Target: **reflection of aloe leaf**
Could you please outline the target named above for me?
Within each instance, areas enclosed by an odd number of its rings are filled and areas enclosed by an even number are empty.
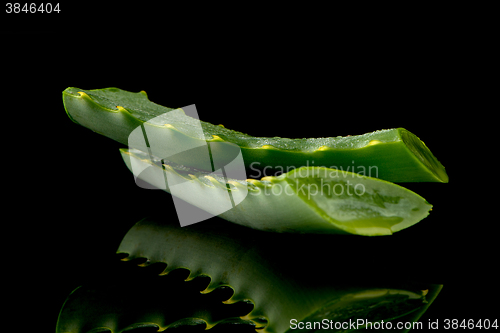
[[[129,260],[148,259],[144,266],[167,265],[155,282],[141,284],[133,289],[142,291],[141,296],[147,296],[146,311],[137,308],[138,301],[128,294],[129,288],[118,288],[95,296],[97,300],[92,300],[87,296],[79,296],[76,291],[65,304],[61,313],[59,328],[65,322],[73,322],[75,327],[89,329],[105,325],[116,328],[146,321],[161,328],[166,326],[166,317],[177,312],[176,321],[185,315],[189,318],[199,318],[211,324],[220,319],[203,311],[201,304],[192,304],[189,297],[182,303],[182,298],[168,299],[169,287],[157,287],[156,282],[168,284],[167,277],[181,269],[188,269],[187,280],[195,281],[201,277],[209,277],[210,281],[203,293],[211,294],[222,287],[231,288],[235,293],[226,300],[224,306],[239,302],[251,302],[255,307],[241,319],[253,321],[258,328],[266,323],[263,333],[280,332],[308,332],[312,330],[291,330],[291,320],[296,319],[296,323],[332,321],[339,322],[362,319],[369,322],[396,320],[400,318],[418,319],[429,303],[437,294],[441,286],[433,285],[406,285],[385,280],[377,281],[373,272],[357,268],[357,262],[336,257],[332,260],[332,249],[320,236],[277,234],[271,234],[247,229],[234,225],[198,224],[182,228],[153,219],[144,219],[135,225],[122,240],[117,252]],[[127,314],[121,326],[119,318],[105,320],[108,312]],[[80,318],[84,311],[97,312],[87,320]],[[135,280],[127,280],[127,284],[133,285]]]
[[[182,184],[182,191],[177,191],[176,195],[195,206],[229,221],[257,229],[281,232],[357,234],[370,236],[391,234],[413,225],[428,215],[431,205],[424,199],[408,189],[386,181],[331,169],[314,167],[305,167],[293,170],[277,177],[266,177],[261,180],[246,180],[224,179],[184,167],[174,169],[170,164],[162,168],[150,160],[151,156],[136,150],[120,149],[122,156],[128,168],[133,172],[138,169],[143,172],[133,175],[152,185],[170,192],[169,183]],[[220,207],[224,203],[228,190],[225,184],[229,184],[233,200],[238,203],[234,208],[229,207],[223,213]],[[169,181],[167,187],[165,180],[168,176]]]
[[[422,141],[413,134],[403,128],[384,130],[355,136],[309,139],[259,138],[200,121],[149,101],[145,92],[134,93],[114,88],[87,90],[70,87],[63,92],[63,99],[67,114],[73,121],[124,144],[128,144],[129,135],[133,130],[142,125],[150,127],[162,141],[176,149],[197,147],[206,142],[214,143],[211,153],[225,166],[234,158],[233,145],[240,147],[245,164],[249,166],[264,168],[270,167],[281,171],[285,168],[310,165],[313,160],[317,166],[334,167],[349,171],[356,165],[356,172],[371,173],[371,168],[376,167],[377,173],[376,177],[394,182],[416,182],[420,181],[441,182],[449,182],[444,168]],[[184,155],[177,163],[199,168],[207,166],[206,161]],[[173,113],[168,117],[168,122],[154,119],[166,113]],[[158,156],[163,158],[171,154]],[[200,124],[203,132],[199,131]]]
[[[249,302],[241,302],[225,305],[223,301],[232,295],[226,288],[219,288],[205,295],[199,292],[206,287],[209,280],[199,277],[188,282],[183,281],[186,277],[182,270],[178,270],[165,276],[158,275],[165,266],[161,264],[154,264],[137,272],[137,269],[121,269],[112,283],[103,283],[97,286],[79,287],[69,295],[60,313],[56,332],[86,332],[90,330],[110,330],[114,332],[148,327],[155,332],[160,328],[175,332],[181,329],[190,328],[196,332],[204,331],[208,327],[218,327],[212,332],[219,332],[224,326],[245,327],[247,332],[254,332],[255,322],[238,318],[245,315],[253,308],[253,304]],[[125,262],[121,266],[128,266]]]
[[[417,310],[402,316],[391,322],[391,328],[376,328],[376,330],[373,329],[373,326],[369,328],[361,329],[360,328],[359,332],[381,332],[385,333],[394,332],[407,332],[411,330],[417,331],[426,328],[425,324],[421,322],[417,322],[420,317],[424,314],[427,309],[432,303],[442,289],[442,285],[438,285],[432,287],[425,291],[424,291],[426,299],[426,304],[422,307]],[[401,326],[401,329],[394,329]]]

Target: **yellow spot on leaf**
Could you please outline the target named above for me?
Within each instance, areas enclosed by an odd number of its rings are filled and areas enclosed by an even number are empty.
[[[212,135],[214,140],[220,141],[224,141],[222,138],[217,135]]]
[[[383,142],[380,141],[378,140],[372,140],[367,144],[370,145],[375,145]]]

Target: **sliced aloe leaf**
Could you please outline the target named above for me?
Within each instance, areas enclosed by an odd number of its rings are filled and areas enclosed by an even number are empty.
[[[63,91],[63,101],[68,116],[75,122],[132,148],[143,148],[129,143],[129,135],[136,129],[143,126],[145,133],[154,133],[157,150],[162,151],[157,156],[163,158],[173,155],[172,151],[187,150],[191,147],[199,147],[209,143],[212,155],[223,165],[230,163],[234,158],[234,146],[239,147],[246,167],[258,170],[270,169],[284,172],[294,168],[313,165],[350,171],[394,182],[448,182],[448,177],[443,166],[419,138],[403,128],[381,130],[356,136],[302,139],[272,138],[258,138],[195,119],[184,114],[183,109],[173,109],[164,107],[149,101],[145,92],[134,93],[114,88],[87,90],[71,87]],[[176,156],[174,162],[192,167],[211,171],[211,163],[200,157],[194,150],[192,155],[187,153]]]
[[[156,187],[164,190],[195,206],[229,221],[256,229],[281,232],[354,234],[367,236],[388,235],[413,225],[427,216],[432,206],[424,199],[408,189],[386,181],[332,169],[317,167],[302,167],[276,177],[265,177],[260,180],[252,180],[242,181],[220,177],[214,174],[178,166],[162,165],[152,156],[137,150],[120,149],[120,151],[127,166],[134,176]],[[182,190],[173,192],[169,184],[181,184]],[[231,193],[230,199],[227,192]]]

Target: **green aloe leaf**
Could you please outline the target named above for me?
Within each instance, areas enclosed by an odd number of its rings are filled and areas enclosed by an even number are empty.
[[[410,132],[402,128],[382,130],[355,136],[305,139],[269,138],[259,138],[194,119],[184,114],[183,110],[164,107],[149,101],[145,92],[134,93],[114,88],[87,90],[71,87],[63,91],[63,101],[67,114],[74,122],[129,146],[129,135],[137,128],[143,126],[144,131],[155,136],[157,142],[169,142],[156,148],[162,152],[156,155],[162,158],[170,156],[172,162],[192,167],[211,171],[211,163],[199,158],[197,153],[173,156],[172,151],[187,151],[191,148],[210,144],[212,154],[224,166],[234,159],[234,146],[239,147],[246,167],[258,170],[270,169],[284,172],[294,168],[313,165],[356,172],[393,182],[448,182],[448,177],[443,166],[420,139]],[[131,148],[142,149],[131,144]]]
[[[152,156],[137,150],[120,149],[122,156],[128,168],[140,179],[156,187],[172,193],[169,183],[182,184],[183,189],[173,194],[195,206],[229,221],[256,229],[279,232],[353,234],[369,236],[389,235],[415,224],[427,216],[432,206],[424,199],[410,190],[386,181],[332,169],[316,167],[305,167],[296,169],[276,177],[265,177],[261,180],[251,180],[243,181],[219,177],[215,174],[172,165],[163,165]]]
[[[61,310],[57,326],[57,333],[84,332],[106,328],[115,333],[134,327],[157,327],[160,331],[180,325],[185,326],[217,327],[219,323],[240,324],[247,329],[251,325],[261,333],[312,332],[320,325],[328,325],[332,332],[363,331],[363,326],[397,321],[408,322],[418,320],[440,291],[442,285],[426,284],[406,284],[382,277],[378,278],[372,270],[356,269],[356,260],[339,258],[335,260],[335,269],[324,267],[331,264],[331,245],[326,242],[328,235],[300,235],[267,233],[230,224],[197,224],[182,228],[163,218],[146,218],[137,223],[124,237],[117,251],[127,261],[143,260],[140,265],[144,271],[156,265],[164,265],[154,273],[155,277],[138,280],[129,274],[124,274],[122,283],[109,287],[79,288],[70,295]],[[170,277],[180,271],[185,271],[186,284],[205,278],[210,279],[200,289],[203,297],[209,296],[224,288],[232,290],[232,294],[219,300],[219,307],[230,309],[240,304],[254,304],[233,318],[237,311],[223,310],[225,314],[232,313],[230,318],[217,317],[215,306],[206,307],[192,292],[193,288],[183,288]],[[397,329],[395,325],[391,332],[405,332],[409,329]]]

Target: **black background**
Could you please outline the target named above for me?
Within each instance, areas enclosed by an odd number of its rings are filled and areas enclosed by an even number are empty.
[[[480,215],[488,207],[477,195],[484,183],[472,172],[480,166],[482,159],[474,145],[475,118],[482,118],[481,97],[473,96],[481,63],[471,60],[471,49],[488,46],[467,34],[468,29],[437,24],[427,30],[421,25],[396,29],[392,24],[382,24],[356,30],[357,24],[337,25],[326,22],[304,28],[304,22],[297,20],[271,26],[266,19],[246,21],[239,26],[237,17],[195,24],[192,19],[174,15],[154,28],[145,29],[135,19],[131,8],[127,15],[108,13],[76,15],[75,10],[60,20],[20,18],[2,32],[2,47],[4,182],[8,184],[5,227],[4,274],[14,277],[18,297],[13,302],[15,311],[28,318],[36,314],[44,318],[35,325],[43,331],[55,329],[58,312],[69,292],[90,280],[95,281],[108,274],[121,238],[132,225],[153,209],[173,210],[169,194],[137,188],[118,151],[122,145],[71,122],[62,105],[62,90],[71,86],[86,89],[116,87],[131,91],[145,90],[152,101],[170,108],[196,104],[200,119],[256,136],[275,136],[295,138],[362,134],[383,128],[404,127],[421,138],[446,168],[450,179],[449,184],[427,183],[401,184],[426,198],[434,206],[431,215],[414,226],[389,237],[332,241],[331,253],[349,253],[366,271],[367,276],[400,276],[404,279],[443,284],[443,290],[422,318],[423,322],[448,319],[497,319],[498,279],[498,248],[494,226],[499,218]],[[336,263],[329,255],[325,260],[325,269]],[[491,171],[485,161],[483,173]]]

